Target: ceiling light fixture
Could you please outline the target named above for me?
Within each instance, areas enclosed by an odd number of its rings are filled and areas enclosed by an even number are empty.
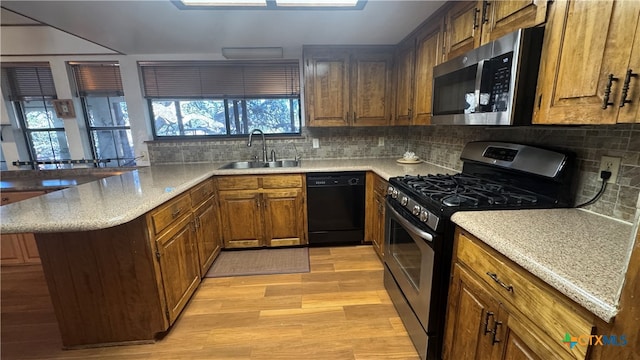
[[[368,0],[170,0],[174,5],[180,9],[185,10],[362,10]]]
[[[321,7],[325,6],[334,7],[334,6],[339,7],[345,6],[348,7],[352,7],[356,6],[359,0],[275,0],[277,6],[300,6]]]
[[[283,58],[283,47],[222,47],[222,55],[227,59],[241,60],[256,59],[279,59]]]
[[[216,6],[225,7],[223,6],[236,7],[248,6],[255,7],[267,7],[267,4],[266,0],[181,0],[182,3],[187,6]]]

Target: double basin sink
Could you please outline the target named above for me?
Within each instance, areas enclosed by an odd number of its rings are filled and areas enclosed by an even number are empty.
[[[237,161],[231,162],[219,168],[220,169],[239,169],[262,168],[280,168],[297,167],[300,165],[300,161],[296,160],[279,160],[277,161],[271,161],[267,162],[257,161]]]

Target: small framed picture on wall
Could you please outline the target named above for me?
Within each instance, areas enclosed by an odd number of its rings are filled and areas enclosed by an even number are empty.
[[[58,100],[53,100],[53,104],[56,112],[56,116],[60,118],[75,118],[75,113],[72,99],[60,99]]]

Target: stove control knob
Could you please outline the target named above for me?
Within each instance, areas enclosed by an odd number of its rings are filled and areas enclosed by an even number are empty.
[[[408,203],[408,198],[405,196],[403,196],[401,200],[401,204],[402,206],[406,206]]]
[[[413,215],[417,216],[420,215],[421,211],[421,207],[419,205],[415,205],[412,210]]]
[[[391,192],[391,197],[395,199],[398,197],[398,191],[395,189],[394,188]]]
[[[392,194],[394,190],[395,190],[393,186],[389,186],[386,193],[388,195]]]
[[[420,221],[427,223],[426,222],[428,221],[429,217],[429,213],[427,211],[423,210],[420,214]]]

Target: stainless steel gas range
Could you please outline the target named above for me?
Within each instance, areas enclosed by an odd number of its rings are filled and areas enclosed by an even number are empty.
[[[449,219],[455,211],[518,209],[565,207],[572,205],[573,183],[573,157],[571,153],[512,143],[494,142],[471,142],[466,145],[461,155],[463,169],[461,173],[453,175],[402,176],[389,179],[386,204],[385,265],[384,283],[408,331],[421,359],[440,359],[441,355],[453,243],[454,225]]]

